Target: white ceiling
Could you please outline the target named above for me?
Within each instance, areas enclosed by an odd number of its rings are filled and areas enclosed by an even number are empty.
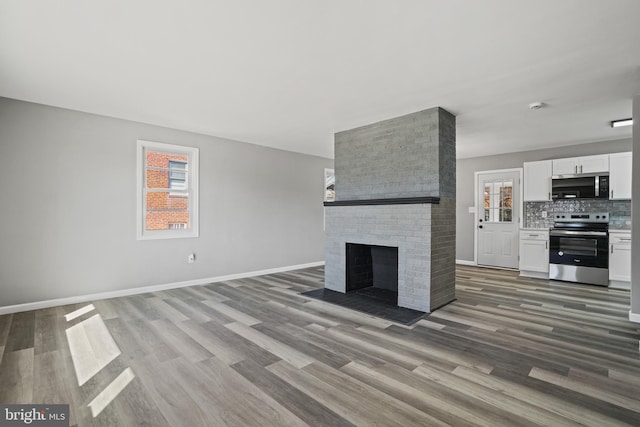
[[[113,0],[107,1],[67,0],[1,0],[0,5],[0,96],[187,130],[332,158],[334,132],[440,105],[457,116],[458,158],[630,137],[632,128],[611,129],[609,120],[631,117],[631,98],[640,92],[640,0],[371,0]],[[532,112],[527,105],[538,100],[548,107]]]

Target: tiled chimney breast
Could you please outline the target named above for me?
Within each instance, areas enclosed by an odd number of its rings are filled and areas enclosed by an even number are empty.
[[[346,291],[346,243],[398,247],[398,306],[429,312],[455,299],[455,116],[441,108],[437,107],[335,134],[335,150],[336,202],[326,208],[325,237],[325,287],[340,292]],[[424,202],[425,197],[434,198],[434,203]],[[370,205],[358,205],[364,201],[376,201]],[[403,199],[405,203],[398,204],[396,199]]]

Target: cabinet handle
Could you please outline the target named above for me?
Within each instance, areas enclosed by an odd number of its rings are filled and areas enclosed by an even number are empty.
[[[575,172],[573,173],[577,173],[578,169],[578,166],[576,165],[574,165],[574,170]]]
[[[619,240],[630,241],[631,241],[631,238],[628,238],[620,237]]]
[[[528,234],[529,237],[535,237],[539,236],[539,234]]]
[[[547,193],[549,194],[548,200],[551,200],[551,192]]]
[[[545,244],[545,249],[548,249],[548,241],[546,241]]]
[[[611,249],[610,253],[613,254],[614,250],[613,244],[612,246],[611,244]]]
[[[584,166],[580,165],[580,173],[584,172],[583,171],[583,167]]]

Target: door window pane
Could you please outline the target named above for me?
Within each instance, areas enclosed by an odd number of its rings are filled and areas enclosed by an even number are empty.
[[[513,222],[513,217],[512,211],[513,207],[513,181],[509,180],[505,181],[501,180],[495,181],[486,181],[484,184],[484,198],[485,222]]]

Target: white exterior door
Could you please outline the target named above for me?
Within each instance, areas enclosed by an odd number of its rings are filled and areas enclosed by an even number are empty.
[[[477,264],[482,265],[509,268],[518,268],[520,203],[520,173],[517,169],[513,171],[478,173],[477,204]]]

